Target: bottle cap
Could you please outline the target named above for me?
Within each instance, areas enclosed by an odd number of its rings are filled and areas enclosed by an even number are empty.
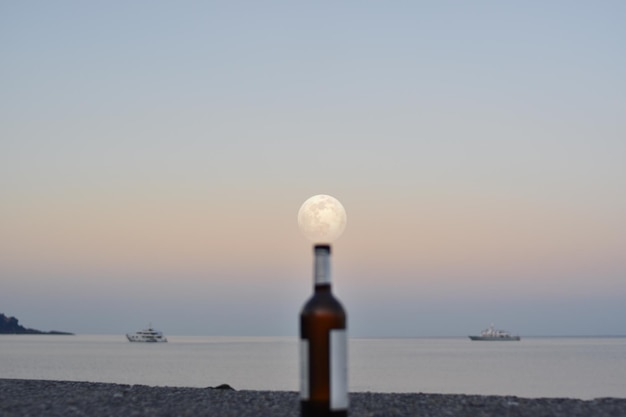
[[[317,253],[326,253],[330,254],[331,252],[331,245],[327,244],[316,244],[314,247],[314,252]]]

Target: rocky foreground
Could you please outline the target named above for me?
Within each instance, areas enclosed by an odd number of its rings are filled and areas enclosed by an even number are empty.
[[[0,416],[9,417],[46,416],[85,416],[94,417],[117,416],[160,416],[263,417],[297,417],[299,413],[298,393],[294,392],[278,391],[235,391],[226,385],[214,388],[188,388],[59,381],[0,379]],[[591,417],[626,416],[626,398],[604,398],[586,401],[574,399],[548,398],[529,399],[510,396],[481,396],[471,395],[351,393],[350,417],[425,417],[438,416],[479,417],[483,416],[530,417],[542,417],[555,416],[572,417],[587,416]]]

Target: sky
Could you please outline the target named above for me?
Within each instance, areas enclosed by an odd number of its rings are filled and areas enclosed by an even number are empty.
[[[310,3],[279,1],[106,1],[0,1],[0,311],[28,327],[88,334],[124,334],[152,324],[167,335],[296,336],[300,309],[312,292],[312,245],[298,230],[297,213],[303,201],[316,194],[331,194],[345,206],[348,221],[344,235],[333,243],[332,268],[333,290],[346,309],[351,337],[406,337],[467,336],[493,324],[521,335],[625,335],[626,285],[626,3],[620,1],[473,1],[323,1]]]

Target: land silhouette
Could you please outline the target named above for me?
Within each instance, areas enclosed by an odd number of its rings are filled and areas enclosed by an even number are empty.
[[[19,320],[17,318],[8,316],[0,312],[0,334],[39,334],[62,335],[73,335],[73,333],[66,332],[53,330],[51,331],[43,331],[30,328],[26,328],[19,324]]]

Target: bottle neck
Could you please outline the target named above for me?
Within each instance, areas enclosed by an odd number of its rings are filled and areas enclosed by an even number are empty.
[[[330,256],[331,252],[330,245],[314,245],[314,284],[316,289],[322,287],[330,287],[331,283],[331,269]]]

